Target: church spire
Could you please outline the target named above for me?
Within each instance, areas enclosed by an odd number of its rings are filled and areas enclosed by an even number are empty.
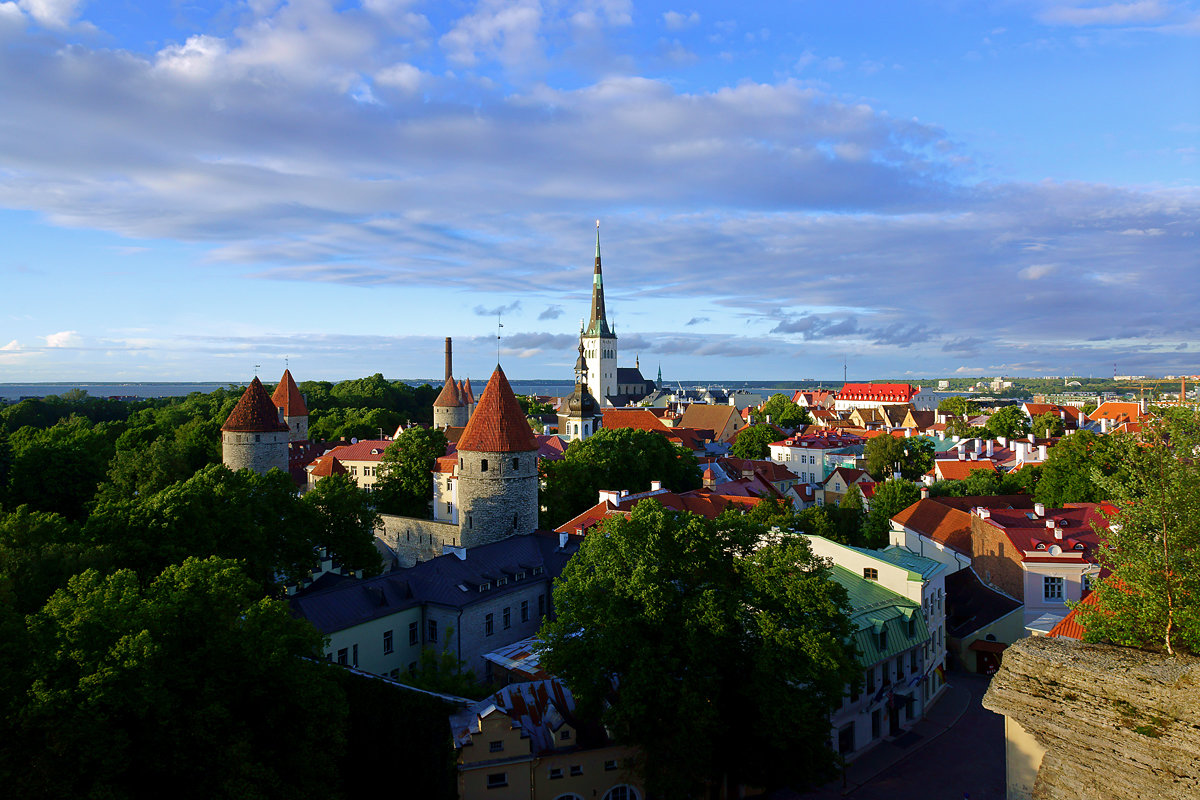
[[[592,293],[591,315],[587,331],[589,336],[613,336],[608,324],[605,311],[600,249],[599,220],[596,220],[596,246]]]

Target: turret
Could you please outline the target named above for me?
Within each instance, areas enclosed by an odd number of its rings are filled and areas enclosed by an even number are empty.
[[[288,458],[289,427],[280,420],[278,408],[266,391],[259,379],[255,377],[242,396],[222,427],[222,461],[231,470],[249,469],[263,475],[273,467],[288,472]]]
[[[501,368],[497,366],[478,403],[475,411],[458,441],[458,486],[460,541],[465,548],[475,546],[533,532],[538,524],[538,498],[537,441]]]
[[[445,337],[445,376],[443,389],[433,403],[434,427],[440,429],[451,427],[462,427],[467,424],[470,413],[470,407],[462,386],[454,380],[452,372],[452,342],[450,337]]]
[[[599,405],[588,390],[587,371],[587,363],[584,354],[585,350],[581,331],[577,362],[575,369],[576,383],[573,392],[563,399],[558,417],[559,421],[559,435],[569,441],[582,440],[593,434],[599,425]]]
[[[304,400],[288,368],[284,373],[271,398],[274,405],[278,411],[278,418],[289,428],[289,442],[302,442],[307,441],[309,413]]]

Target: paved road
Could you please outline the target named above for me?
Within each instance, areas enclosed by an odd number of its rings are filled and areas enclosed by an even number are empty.
[[[862,757],[859,769],[851,771],[849,787],[844,793],[840,780],[815,792],[790,796],[799,800],[832,800],[843,797],[858,800],[960,800],[968,792],[971,800],[1005,800],[1003,717],[983,708],[980,701],[987,687],[987,677],[953,672],[950,677],[951,686],[958,690],[953,697],[949,692],[938,703],[950,703],[943,711],[950,727],[921,725],[894,744],[880,746]],[[873,777],[874,764],[883,770]],[[900,759],[887,766],[882,766],[895,758]]]

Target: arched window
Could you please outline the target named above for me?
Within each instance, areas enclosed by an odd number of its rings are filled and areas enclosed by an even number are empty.
[[[640,796],[634,787],[626,785],[618,785],[609,790],[604,796],[602,800],[640,800]]]

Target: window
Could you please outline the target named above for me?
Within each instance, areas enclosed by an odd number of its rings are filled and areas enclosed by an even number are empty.
[[[489,741],[489,752],[502,752],[504,748],[502,740]]]
[[[511,626],[511,612],[510,607],[505,607],[503,610],[503,628],[508,630]]]
[[[484,628],[485,636],[491,636],[494,632],[494,615],[489,613],[485,617],[485,623]]]
[[[571,730],[568,728],[564,728],[559,734],[559,739],[563,741],[570,740],[571,738]]]
[[[879,642],[878,647],[882,651],[887,649],[887,631],[888,630],[884,629],[879,632],[878,637]]]
[[[910,672],[915,674],[918,669],[918,657],[917,652],[915,649],[910,652],[910,663],[909,668]]]
[[[915,615],[908,617],[907,624],[907,633],[910,637],[915,635],[915,628],[916,620]]]
[[[874,568],[867,567],[863,569],[863,578],[870,580],[878,580],[878,570]]]
[[[549,778],[552,780],[561,779],[563,776],[563,770],[560,768],[551,768],[549,771]]]
[[[350,466],[349,471],[350,469],[350,475],[356,477],[357,475],[357,466]]]
[[[342,648],[338,650],[337,657],[337,663],[340,665],[348,665],[348,648]]]
[[[513,458],[512,461],[512,466],[513,470],[515,470],[519,469],[519,458]]]
[[[480,472],[488,472],[488,459],[481,459],[481,463]]]
[[[621,785],[613,788],[604,795],[602,800],[640,800],[640,797],[635,788],[625,785]]]
[[[574,777],[581,776],[583,775],[582,765],[572,765],[570,768],[570,775]]]
[[[545,616],[545,595],[543,594],[538,596],[538,614],[539,618]]]
[[[418,644],[419,640],[419,623],[414,621],[409,624],[409,642],[410,646]]]
[[[357,667],[359,663],[358,658],[358,644],[356,643],[352,645],[352,666]]]
[[[867,670],[866,676],[867,674],[866,687],[868,693],[874,692],[876,687],[876,671],[874,667],[872,667]]]
[[[617,760],[606,760],[604,763],[604,771],[612,771],[617,769],[618,765]]]
[[[487,789],[507,787],[508,783],[507,778],[507,773],[493,773],[487,775]]]
[[[438,624],[436,620],[429,620],[427,624],[429,641],[436,643],[438,640]]]
[[[520,622],[528,622],[529,618],[529,605],[527,600],[522,600],[520,608]]]
[[[384,631],[383,638],[383,651],[385,655],[392,654],[394,650],[393,641],[393,630]]]
[[[904,674],[903,657],[899,655],[896,659],[896,677],[898,681],[903,678]]]
[[[1044,601],[1063,601],[1063,577],[1044,577],[1043,582]]]
[[[1088,592],[1093,591],[1095,576],[1091,574],[1084,574],[1082,577],[1082,592]]]
[[[452,508],[453,510],[452,502],[446,502],[446,513],[448,514],[452,514]]]

